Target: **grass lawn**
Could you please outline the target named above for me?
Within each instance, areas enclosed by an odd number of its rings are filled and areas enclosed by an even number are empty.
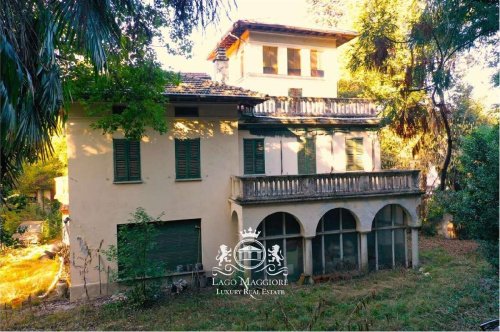
[[[49,249],[49,245],[40,245],[17,249],[8,249],[0,254],[0,305],[7,304],[15,306],[26,300],[30,295],[34,298],[48,289],[59,269],[60,264],[58,260],[38,260],[43,255],[45,250]]]
[[[421,258],[423,271],[404,269],[377,272],[355,279],[305,286],[288,286],[285,295],[268,297],[261,300],[255,300],[245,296],[217,296],[213,288],[204,289],[197,295],[186,293],[173,297],[149,309],[134,310],[113,303],[107,304],[88,303],[79,305],[71,309],[52,312],[43,309],[43,304],[36,309],[10,312],[0,312],[0,329],[99,330],[301,330],[305,329],[326,330],[477,330],[481,322],[498,317],[498,275],[475,253],[473,244],[465,241],[448,241],[423,238],[422,243]]]

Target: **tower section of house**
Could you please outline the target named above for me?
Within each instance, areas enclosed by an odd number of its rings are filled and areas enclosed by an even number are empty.
[[[334,30],[322,30],[240,20],[234,23],[232,27],[222,38],[215,49],[208,55],[208,60],[213,61],[218,57],[218,51],[224,50],[229,60],[226,66],[215,65],[215,77],[225,79],[227,83],[266,93],[272,96],[291,96],[337,98],[337,82],[339,78],[339,70],[337,56],[337,48],[357,36],[354,31]],[[227,70],[227,74],[219,76],[221,68]]]

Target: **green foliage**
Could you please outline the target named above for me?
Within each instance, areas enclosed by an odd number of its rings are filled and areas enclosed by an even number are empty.
[[[4,245],[13,245],[12,235],[17,232],[19,226],[23,221],[34,220],[45,220],[44,231],[42,235],[42,240],[46,241],[61,237],[62,227],[62,215],[60,211],[60,203],[56,200],[49,202],[45,202],[45,208],[40,207],[37,203],[29,202],[28,198],[24,195],[15,194],[10,196],[6,200],[7,203],[0,208],[0,224],[2,228],[0,239]]]
[[[478,240],[482,245],[482,250],[489,262],[498,268],[499,210],[499,126],[480,126],[463,139],[461,143],[461,154],[457,163],[458,181],[457,190],[439,194],[436,205],[436,212],[445,211],[453,215],[453,222],[457,228],[460,237]]]
[[[161,293],[161,277],[165,272],[165,263],[149,259],[155,251],[157,244],[156,240],[157,232],[155,224],[161,217],[154,218],[147,214],[145,210],[139,207],[132,213],[132,217],[126,227],[120,227],[118,231],[118,246],[111,246],[104,252],[108,260],[118,263],[118,271],[114,273],[113,281],[118,281],[129,286],[126,292],[127,300],[131,305],[139,307],[148,306],[158,299]]]
[[[390,121],[390,128],[403,139],[416,139],[412,142],[415,150],[429,150],[437,146],[443,153],[441,172],[441,185],[443,190],[446,183],[448,167],[452,161],[453,143],[453,130],[450,120],[449,100],[444,96],[455,84],[454,62],[458,54],[471,48],[476,41],[488,40],[498,30],[498,2],[490,1],[485,2],[454,0],[425,0],[420,2],[388,0],[365,1],[359,16],[357,29],[361,34],[351,48],[349,66],[352,71],[351,78],[354,83],[342,87],[354,88],[352,93],[359,95],[359,90],[364,90],[364,96],[376,99],[384,106],[384,114]],[[343,91],[343,95],[350,95],[348,91]]]
[[[96,129],[100,129],[105,133],[112,133],[121,129],[126,137],[133,139],[141,139],[145,134],[148,127],[162,134],[166,132],[167,128],[165,117],[165,105],[167,101],[163,93],[167,83],[178,83],[180,79],[178,75],[162,70],[159,64],[153,60],[149,60],[128,64],[113,58],[108,75],[95,76],[90,66],[85,63],[79,63],[72,70],[67,80],[66,89],[71,95],[74,101],[82,103],[89,114],[97,118],[91,126]],[[111,112],[113,105],[120,107],[120,113],[115,114]]]
[[[24,163],[47,158],[52,152],[51,137],[57,133],[61,120],[65,119],[63,106],[65,102],[63,83],[64,78],[77,59],[82,58],[90,64],[97,76],[106,73],[112,64],[109,60],[110,55],[118,55],[128,63],[134,63],[138,60],[151,58],[153,40],[158,40],[171,51],[179,50],[183,54],[190,51],[189,33],[199,24],[204,26],[217,19],[220,11],[225,9],[220,0],[159,1],[123,0],[94,1],[74,0],[48,1],[25,0],[3,0],[0,6],[0,183],[2,191],[14,187]],[[166,43],[161,37],[164,29],[171,39]]]
[[[66,138],[63,134],[62,136],[55,136],[52,138],[53,154],[44,160],[38,160],[33,163],[23,163],[22,173],[20,175],[17,182],[17,187],[15,191],[23,195],[32,196],[37,190],[48,190],[54,188],[54,178],[68,174],[67,173],[67,151]]]

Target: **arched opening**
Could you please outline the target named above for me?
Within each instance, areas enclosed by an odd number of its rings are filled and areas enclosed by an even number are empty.
[[[279,245],[281,249],[285,264],[288,269],[288,279],[295,282],[303,272],[303,240],[301,234],[301,228],[299,223],[293,215],[283,212],[277,212],[266,217],[259,225],[257,229],[260,233],[257,240],[261,242],[267,250],[275,245]],[[259,273],[253,273],[253,278],[272,278],[263,271]]]
[[[353,270],[358,268],[359,262],[359,236],[356,230],[356,220],[353,214],[349,210],[342,208],[337,208],[327,212],[320,220],[318,224],[315,237],[312,241],[313,257],[313,275],[326,274],[338,271]]]
[[[368,264],[370,269],[374,270],[392,268],[398,266],[408,266],[408,237],[407,233],[409,216],[405,210],[399,205],[395,204],[391,204],[384,207],[377,213],[373,221],[372,230],[368,235],[367,239],[368,243]]]
[[[229,227],[231,234],[231,245],[233,245],[237,243],[239,238],[239,220],[238,215],[236,211],[233,211],[231,215],[231,219],[230,228]]]

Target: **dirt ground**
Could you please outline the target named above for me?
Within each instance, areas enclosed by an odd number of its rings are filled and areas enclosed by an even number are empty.
[[[446,239],[446,238],[435,236],[437,237],[429,237],[421,236],[419,240],[419,245],[420,251],[432,250],[433,249],[441,248],[449,254],[453,256],[457,256],[464,255],[472,253],[476,251],[478,247],[477,243],[471,240]]]

